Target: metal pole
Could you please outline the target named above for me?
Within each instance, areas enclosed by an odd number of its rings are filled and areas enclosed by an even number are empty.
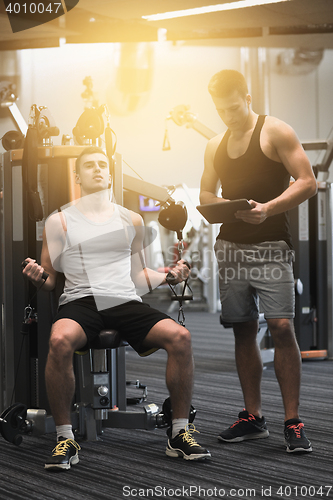
[[[328,355],[329,359],[333,359],[333,200],[332,183],[327,183],[327,307],[328,315],[327,319],[328,351]]]

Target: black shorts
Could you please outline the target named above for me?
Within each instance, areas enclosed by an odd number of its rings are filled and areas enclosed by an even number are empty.
[[[53,321],[53,324],[60,319],[71,319],[77,322],[83,329],[87,337],[87,344],[83,349],[89,348],[89,343],[98,336],[101,330],[106,329],[114,329],[118,331],[122,338],[128,342],[139,355],[146,355],[152,353],[141,345],[150,330],[157,322],[171,317],[151,307],[147,304],[135,300],[104,310],[98,311],[95,302],[94,297],[88,296],[83,298],[75,300],[60,306],[58,311]]]

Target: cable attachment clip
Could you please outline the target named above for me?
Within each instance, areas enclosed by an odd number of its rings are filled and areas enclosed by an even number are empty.
[[[23,336],[29,334],[30,329],[30,325],[35,322],[36,323],[38,322],[38,318],[37,313],[34,308],[33,308],[29,305],[27,305],[24,310],[24,317],[20,332]]]
[[[184,282],[183,289],[181,294],[177,294],[175,287],[178,283],[176,277],[169,271],[166,277],[166,281],[168,284],[173,294],[171,297],[171,300],[177,300],[179,303],[178,321],[180,325],[184,326],[185,317],[182,304],[184,303],[182,301],[193,300],[193,292],[191,288],[188,283],[188,277]],[[185,295],[186,288],[189,288],[190,294]],[[185,265],[190,269],[190,264],[185,261]],[[179,256],[181,257],[181,253]]]

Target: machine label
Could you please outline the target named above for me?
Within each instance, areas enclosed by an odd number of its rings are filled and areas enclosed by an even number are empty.
[[[305,201],[299,205],[298,209],[299,227],[299,241],[309,241],[309,209],[308,200]]]

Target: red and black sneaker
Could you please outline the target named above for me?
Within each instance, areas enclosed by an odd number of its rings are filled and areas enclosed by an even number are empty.
[[[288,453],[301,452],[312,452],[312,447],[311,443],[307,438],[304,431],[304,424],[298,419],[290,419],[285,422],[285,427],[284,432],[285,438],[286,450]]]
[[[218,438],[220,441],[229,442],[240,442],[245,440],[258,439],[265,438],[269,436],[269,432],[264,417],[259,418],[249,413],[245,409],[239,413],[238,420],[227,429],[221,432]]]

